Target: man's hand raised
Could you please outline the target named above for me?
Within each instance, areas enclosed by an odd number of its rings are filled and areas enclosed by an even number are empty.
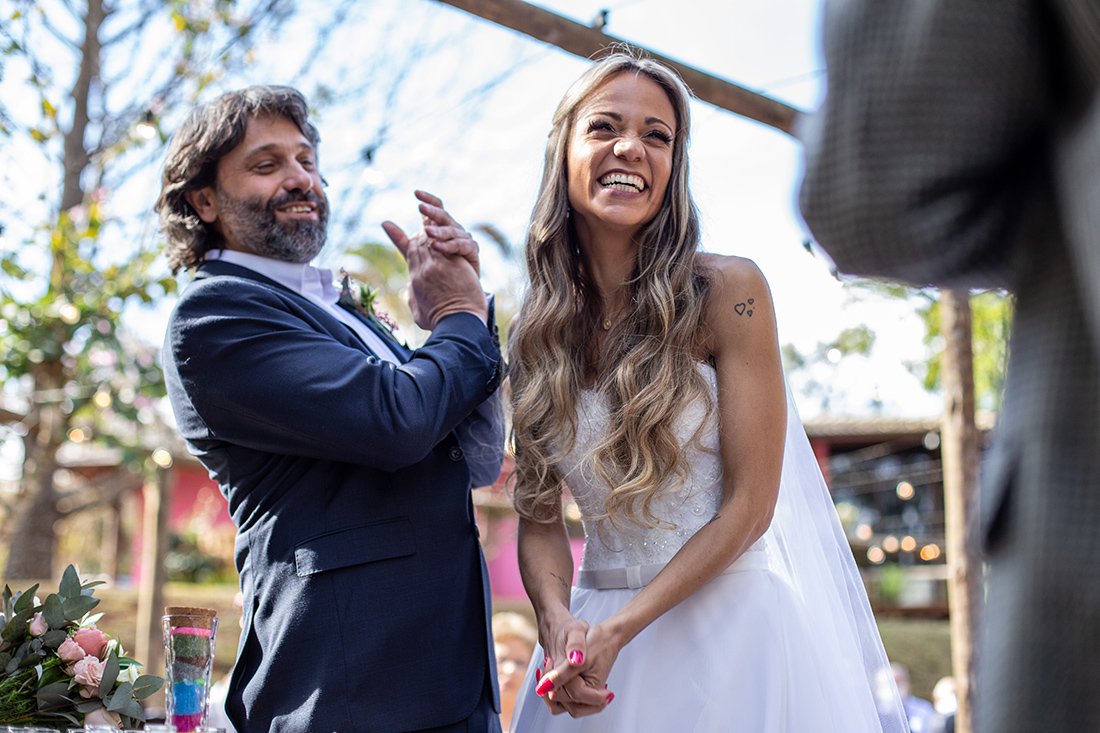
[[[459,312],[471,312],[486,323],[488,316],[488,303],[479,281],[478,246],[470,236],[443,208],[440,200],[428,193],[416,191],[425,228],[410,237],[395,223],[386,220],[382,225],[388,236],[407,261],[410,273],[409,304],[416,322],[421,328],[432,330],[444,316]]]

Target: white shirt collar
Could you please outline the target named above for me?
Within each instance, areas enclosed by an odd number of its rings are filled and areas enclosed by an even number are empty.
[[[339,297],[333,282],[332,270],[314,267],[306,263],[293,263],[235,250],[223,249],[207,251],[205,259],[212,260],[220,260],[245,267],[269,278],[297,293],[328,303],[335,303]]]

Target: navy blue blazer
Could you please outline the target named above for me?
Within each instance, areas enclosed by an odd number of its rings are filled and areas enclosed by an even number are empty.
[[[385,334],[404,363],[399,366],[377,359],[348,326],[303,297],[249,269],[212,260],[201,265],[172,314],[164,348],[165,379],[181,435],[221,487],[238,530],[235,555],[245,601],[241,641],[226,709],[239,732],[405,731],[455,723],[472,714],[486,683],[498,700],[489,626],[491,602],[487,571],[479,543],[470,490],[497,477],[504,443],[497,390],[504,369],[496,333],[470,313],[444,317],[423,347],[411,352]]]

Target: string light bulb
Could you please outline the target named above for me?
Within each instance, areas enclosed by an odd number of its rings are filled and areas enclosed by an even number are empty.
[[[146,110],[141,121],[137,124],[136,129],[137,134],[144,140],[151,140],[157,133],[155,118],[151,110]]]

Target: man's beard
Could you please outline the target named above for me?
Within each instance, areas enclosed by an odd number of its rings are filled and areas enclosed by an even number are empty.
[[[328,212],[325,198],[313,192],[293,192],[274,197],[265,203],[261,197],[237,198],[220,190],[216,192],[222,225],[242,247],[255,254],[287,262],[304,264],[312,260],[325,244]],[[276,217],[275,208],[297,201],[308,201],[316,205],[317,221],[305,220],[291,220],[281,223]]]

